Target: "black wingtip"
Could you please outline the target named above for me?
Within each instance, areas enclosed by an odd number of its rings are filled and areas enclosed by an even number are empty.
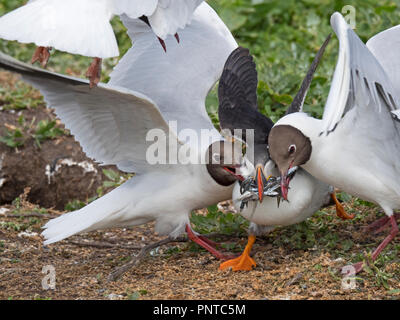
[[[304,79],[298,92],[286,112],[286,115],[291,113],[300,112],[302,109],[306,95],[310,86],[315,72],[318,66],[328,44],[331,38],[332,34],[329,34],[320,48],[315,57]]]
[[[272,121],[258,111],[257,100],[257,90],[258,80],[256,66],[248,48],[238,47],[231,53],[226,62],[219,83],[218,92],[219,104],[218,113],[221,128],[231,130],[233,135],[235,129],[242,129],[244,134],[240,138],[246,141],[245,129],[254,129],[254,142],[266,143],[269,132],[273,125]]]
[[[240,90],[240,96],[248,102],[246,103],[254,109],[257,109],[257,93],[258,77],[255,63],[249,49],[242,47],[237,47],[228,57],[221,76],[218,91],[219,101],[223,101],[227,96],[238,95]]]

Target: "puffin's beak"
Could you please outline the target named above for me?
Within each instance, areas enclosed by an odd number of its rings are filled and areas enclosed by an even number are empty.
[[[263,200],[264,190],[264,186],[267,181],[268,181],[264,173],[263,166],[261,165],[257,165],[256,168],[256,180],[258,188],[258,193],[260,204]]]

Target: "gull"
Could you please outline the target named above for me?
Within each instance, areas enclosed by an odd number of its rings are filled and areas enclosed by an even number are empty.
[[[371,257],[374,261],[399,231],[393,210],[400,208],[400,146],[399,121],[400,67],[397,57],[399,45],[400,30],[398,26],[375,35],[365,45],[345,21],[342,15],[336,12],[331,17],[331,25],[339,40],[339,51],[337,63],[323,115],[322,120],[313,118],[302,112],[290,114],[279,120],[272,129],[269,137],[270,155],[277,165],[282,176],[282,190],[287,193],[288,184],[285,179],[288,169],[293,166],[300,166],[317,178],[355,196],[379,205],[387,216],[373,227],[391,225],[391,232],[373,252]],[[360,262],[353,265],[355,273],[361,271],[364,263]],[[295,147],[291,153],[291,146]]]
[[[79,210],[65,214],[46,223],[43,233],[46,246],[79,233],[108,228],[133,226],[155,221],[155,232],[175,238],[186,231],[190,239],[207,249],[218,258],[225,259],[225,255],[214,248],[212,242],[194,232],[190,226],[189,215],[193,210],[206,207],[231,198],[233,185],[237,178],[233,173],[241,163],[241,148],[236,154],[231,142],[225,140],[213,125],[207,114],[205,107],[206,96],[220,76],[225,60],[238,45],[229,30],[210,6],[204,2],[195,11],[192,23],[180,33],[183,41],[179,46],[172,38],[165,41],[170,48],[166,54],[158,49],[158,42],[146,28],[137,33],[135,27],[138,21],[124,17],[129,33],[137,40],[116,67],[108,84],[101,83],[91,90],[87,85],[87,81],[54,73],[19,62],[4,54],[0,54],[0,67],[21,74],[23,78],[41,91],[48,105],[55,109],[56,114],[79,142],[87,155],[103,165],[115,164],[123,172],[134,172],[135,176],[119,187]],[[182,151],[185,155],[188,151],[195,159],[185,163],[174,160],[174,155]],[[199,136],[206,130],[208,139],[189,139],[188,131]],[[167,162],[152,161],[150,155],[166,156]],[[151,152],[156,140],[162,146]],[[213,50],[209,50],[209,42],[213,42]],[[151,138],[153,132],[158,134]]]
[[[254,136],[250,141],[244,131],[236,131],[237,138],[244,139],[248,143],[245,161],[245,165],[240,168],[240,174],[245,180],[235,184],[232,197],[235,208],[240,214],[251,222],[249,232],[248,242],[243,252],[239,257],[224,262],[220,265],[220,269],[231,268],[235,271],[242,270],[250,270],[257,264],[250,256],[250,252],[257,236],[272,230],[277,226],[286,226],[301,222],[308,218],[323,206],[330,204],[331,199],[335,200],[338,216],[345,218],[350,218],[336,199],[333,187],[317,179],[301,168],[292,172],[292,190],[289,201],[277,202],[272,196],[279,196],[279,190],[275,192],[268,191],[274,186],[279,189],[279,183],[270,176],[280,175],[274,162],[269,158],[268,147],[268,137],[274,122],[257,110],[257,75],[256,66],[248,49],[237,47],[227,59],[219,84],[219,116],[221,128],[229,130],[231,134],[235,135],[235,130],[254,129]],[[298,93],[285,114],[301,111],[303,106],[306,95],[317,67],[330,38],[330,35],[321,47],[314,59]],[[250,147],[253,142],[255,147]]]
[[[190,22],[193,12],[203,0],[64,0],[31,0],[25,5],[12,11],[0,18],[0,38],[8,40],[16,40],[23,43],[35,43],[38,47],[32,57],[32,63],[39,61],[44,68],[49,60],[51,48],[94,58],[86,74],[92,87],[100,81],[102,59],[119,56],[118,45],[110,21],[114,15],[126,15],[132,19],[139,19],[149,27],[150,27],[159,40],[164,50],[166,50],[165,39],[171,34],[179,41],[178,29],[183,28]]]

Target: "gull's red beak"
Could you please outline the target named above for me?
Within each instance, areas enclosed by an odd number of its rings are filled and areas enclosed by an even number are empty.
[[[283,199],[287,201],[288,200],[288,196],[289,184],[290,180],[288,176],[287,177],[287,172],[283,174],[281,174],[281,192]]]
[[[287,170],[281,171],[281,193],[284,200],[288,201],[288,194],[290,179],[291,179],[288,175],[289,171],[293,166],[293,162],[292,162]]]
[[[244,180],[243,176],[239,174],[237,174],[237,169],[240,168],[241,165],[232,165],[228,166],[224,166],[223,169],[231,174],[237,178],[237,180],[242,181]]]

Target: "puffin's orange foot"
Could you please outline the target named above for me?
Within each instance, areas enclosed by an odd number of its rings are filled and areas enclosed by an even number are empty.
[[[102,66],[102,59],[100,58],[94,58],[86,73],[86,77],[90,80],[90,88],[96,87],[99,82],[100,82]]]
[[[340,202],[337,199],[335,193],[333,193],[332,192],[331,197],[335,203],[336,209],[336,213],[338,217],[344,220],[347,220],[352,219],[356,216],[353,214],[348,214],[344,209]]]
[[[231,267],[233,271],[251,271],[253,266],[255,267],[256,265],[255,261],[249,255],[256,238],[253,234],[248,237],[248,242],[242,254],[238,257],[221,263],[219,269],[222,270]]]
[[[234,259],[229,260],[222,263],[220,265],[219,269],[222,270],[226,269],[231,267],[233,271],[249,271],[253,270],[251,269],[256,266],[256,262],[247,254],[244,253],[238,257]]]
[[[32,57],[31,62],[33,64],[37,61],[39,61],[42,67],[45,68],[47,64],[50,57],[50,52],[51,48],[40,46],[42,47],[37,47]]]

